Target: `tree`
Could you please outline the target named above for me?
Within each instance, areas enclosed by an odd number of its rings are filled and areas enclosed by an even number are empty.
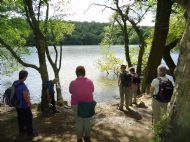
[[[190,99],[190,90],[189,86],[190,82],[189,78],[190,72],[190,64],[189,60],[190,50],[190,45],[189,41],[190,37],[190,1],[188,0],[176,0],[176,2],[183,6],[187,12],[187,19],[186,24],[187,24],[182,38],[180,43],[180,47],[178,63],[176,68],[175,75],[176,78],[174,96],[174,100],[172,104],[172,108],[170,111],[168,121],[166,128],[165,135],[163,135],[162,140],[164,142],[180,142],[178,141],[188,142],[190,138],[189,132],[190,128],[190,107],[189,103]]]
[[[111,50],[110,47],[111,46],[113,42],[114,34],[116,32],[113,32],[114,28],[115,28],[114,23],[113,21],[113,24],[110,26],[105,27],[105,34],[103,39],[100,45],[100,51],[102,55],[102,58],[98,59],[97,61],[97,65],[101,72],[106,72],[107,74],[107,75],[111,72],[115,74],[116,75],[118,75],[120,69],[119,66],[120,65],[124,62],[121,59],[114,57],[114,51]]]
[[[179,50],[179,48],[173,49],[176,47],[178,47],[178,45],[182,36],[185,26],[184,9],[180,8],[178,4],[174,4],[173,9],[174,9],[171,15],[169,28],[169,32],[167,37],[166,46],[164,47],[164,51],[163,58],[169,68],[170,72],[171,75],[174,76],[174,70],[176,66],[176,65],[173,60],[170,53],[171,53],[171,50]]]
[[[132,26],[137,34],[139,38],[140,44],[139,48],[140,47],[138,59],[137,71],[140,75],[141,74],[142,60],[144,52],[144,49],[146,45],[145,43],[145,39],[138,25],[141,21],[144,16],[149,9],[150,8],[149,4],[147,9],[143,10],[143,8],[147,7],[146,3],[142,2],[134,1],[121,2],[120,0],[114,0],[110,1],[113,2],[112,6],[105,5],[101,4],[91,4],[93,5],[102,6],[106,8],[108,8],[114,11],[115,13],[114,18],[117,22],[120,27],[123,34],[124,43],[125,51],[125,56],[129,67],[133,66],[132,65],[132,64],[129,53],[129,29],[127,23],[127,21],[131,23]],[[136,11],[138,11],[142,14],[140,14]],[[138,9],[133,9],[135,7]],[[130,14],[132,15],[130,18]],[[133,19],[137,19],[136,21]]]
[[[49,102],[48,97],[45,90],[46,90],[45,86],[43,84],[49,80],[48,72],[46,62],[46,50],[48,45],[47,44],[46,39],[43,34],[41,29],[40,28],[39,20],[38,16],[40,11],[38,10],[36,15],[34,4],[38,4],[40,5],[42,1],[22,0],[16,0],[14,1],[3,1],[1,7],[3,9],[5,9],[3,15],[4,13],[5,17],[3,21],[8,22],[11,17],[15,17],[16,13],[17,14],[26,20],[30,29],[33,33],[34,34],[35,42],[36,47],[39,61],[39,67],[33,64],[27,63],[19,56],[14,48],[23,48],[24,46],[23,42],[25,41],[22,35],[19,30],[20,30],[17,26],[17,28],[12,27],[9,23],[9,25],[5,25],[0,28],[5,28],[9,29],[1,32],[0,41],[1,45],[6,48],[19,63],[26,67],[30,67],[38,71],[40,74],[42,80],[41,105],[41,109],[43,113],[43,114],[47,115],[49,112]],[[18,35],[16,37],[12,34]],[[21,41],[19,40],[22,39]]]
[[[160,65],[164,50],[169,29],[169,25],[170,17],[171,12],[173,3],[171,0],[158,0],[157,3],[157,8],[155,26],[154,35],[150,52],[146,69],[144,76],[142,87],[142,91],[145,92],[146,89],[150,84],[153,78],[155,78],[157,75],[157,67]]]
[[[60,84],[60,80],[59,73],[61,68],[62,58],[62,40],[63,40],[65,35],[68,35],[72,33],[73,29],[74,29],[72,24],[64,22],[60,20],[49,20],[48,23],[48,31],[47,35],[50,36],[51,36],[51,40],[49,40],[49,43],[52,45],[55,52],[55,55],[54,62],[51,56],[48,47],[46,50],[47,57],[51,65],[54,72],[55,78],[58,78],[58,84]],[[63,100],[62,96],[61,89],[60,85],[56,85],[57,99],[57,104],[61,106],[63,105]],[[58,46],[56,46],[56,43],[59,43],[60,49],[58,53]]]

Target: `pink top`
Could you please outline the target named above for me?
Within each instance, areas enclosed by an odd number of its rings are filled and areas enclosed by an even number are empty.
[[[93,82],[89,79],[85,77],[77,77],[75,80],[71,81],[69,88],[69,92],[71,93],[71,105],[75,105],[79,103],[77,102],[89,102],[93,101],[93,97],[94,87]]]

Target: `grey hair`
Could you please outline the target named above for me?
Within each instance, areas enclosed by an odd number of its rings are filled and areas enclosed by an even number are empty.
[[[167,70],[166,66],[162,65],[160,66],[158,66],[157,71],[158,76],[163,77],[166,75],[167,71]]]

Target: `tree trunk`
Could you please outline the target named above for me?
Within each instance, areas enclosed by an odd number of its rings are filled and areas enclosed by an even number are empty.
[[[59,71],[58,72],[54,71],[55,77],[56,78],[58,78],[58,81],[56,85],[57,99],[57,105],[59,106],[63,106],[64,105],[64,101],[63,100],[61,88],[60,84]]]
[[[46,86],[43,84],[45,83],[49,80],[47,67],[46,63],[46,59],[45,52],[46,54],[47,43],[45,38],[40,28],[39,23],[36,18],[35,15],[33,8],[33,1],[31,0],[23,0],[24,8],[26,13],[26,17],[29,24],[34,34],[36,43],[36,47],[38,52],[39,64],[39,70],[38,70],[41,76],[42,82],[42,86],[41,103],[41,110],[44,116],[49,114],[49,97],[46,92]]]
[[[42,87],[41,102],[41,110],[44,116],[49,114],[49,98],[47,94],[46,93],[46,86],[44,86],[44,82],[45,83],[49,80],[47,68],[45,54],[46,45],[46,41],[42,40],[39,39],[43,38],[38,36],[40,35],[37,35],[36,38],[37,46],[36,46],[37,48],[39,60],[39,72],[41,76],[42,82]]]
[[[177,39],[173,41],[167,45],[166,46],[164,49],[164,53],[163,58],[169,68],[170,72],[170,73],[174,78],[174,70],[176,66],[172,58],[170,53],[171,49],[172,49],[179,43],[179,39]]]
[[[169,28],[169,23],[171,11],[171,9],[173,2],[170,0],[158,0],[157,5],[157,10],[155,26],[154,37],[152,42],[152,46],[149,57],[148,62],[144,76],[142,87],[142,91],[145,92],[146,89],[150,84],[153,78],[154,79],[157,75],[157,67],[160,65],[162,57],[163,57],[163,53],[166,42],[167,37]]]
[[[180,50],[178,62],[176,72],[175,71],[176,81],[175,90],[174,97],[175,97],[169,117],[167,127],[167,134],[162,137],[162,141],[165,142],[189,142],[190,138],[190,103],[189,105],[190,99],[190,86],[189,88],[190,82],[190,32],[190,18],[189,19],[188,17],[187,25],[186,29],[180,44]],[[189,3],[189,7],[188,11],[189,17],[190,17],[190,1]]]
[[[125,46],[124,44],[125,52],[125,54],[126,60],[128,64],[128,67],[131,67],[132,65],[129,53],[129,40],[127,26],[126,21],[122,21],[124,22],[123,29],[124,38],[124,42]]]

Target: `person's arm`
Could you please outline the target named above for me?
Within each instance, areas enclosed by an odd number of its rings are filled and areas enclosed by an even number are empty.
[[[119,74],[118,83],[118,87],[121,83],[121,76]]]
[[[28,105],[30,108],[32,105],[30,101],[30,98],[27,90],[23,92],[23,97],[25,101]]]
[[[71,95],[73,92],[73,81],[72,81],[69,86],[69,91]]]

